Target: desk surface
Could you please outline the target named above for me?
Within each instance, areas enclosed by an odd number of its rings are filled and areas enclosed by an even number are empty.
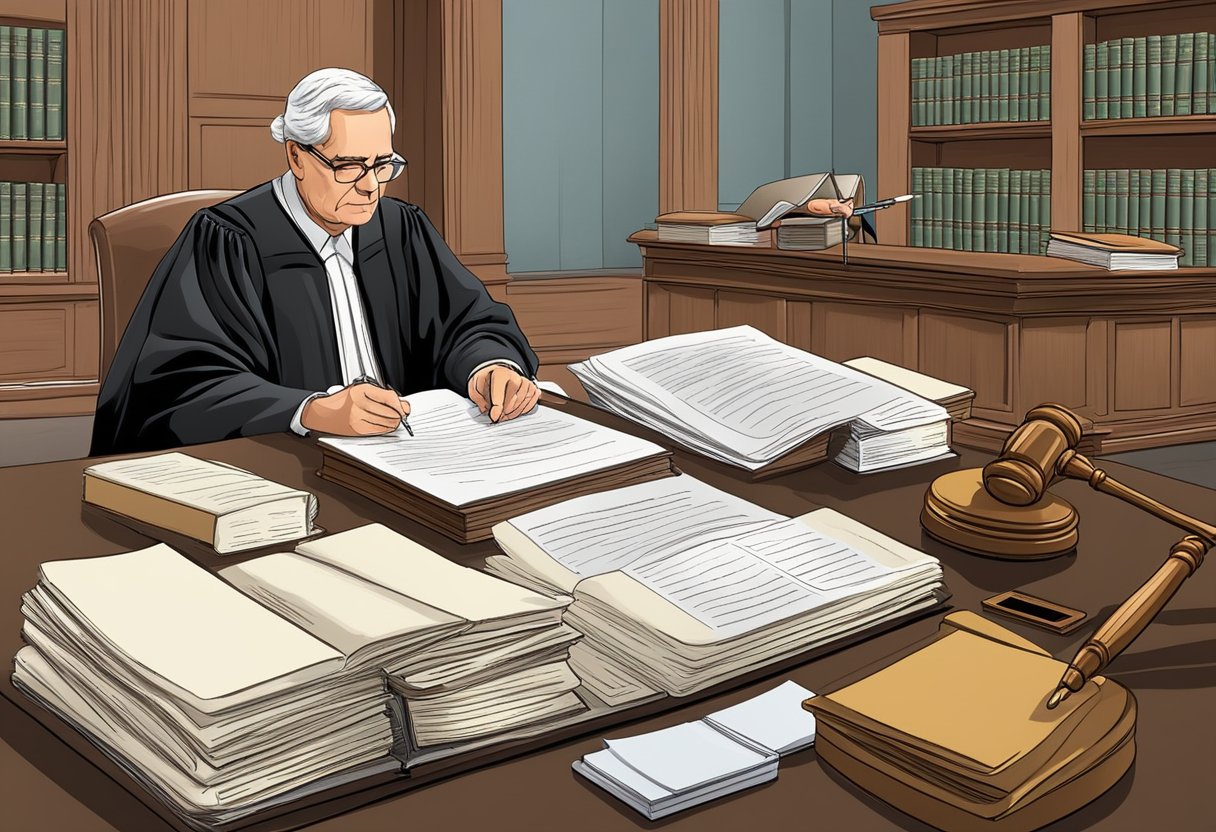
[[[829,463],[756,485],[724,466],[678,452],[680,470],[782,513],[798,514],[821,505],[835,508],[942,559],[953,607],[979,611],[982,598],[1016,587],[1091,614],[1085,625],[1070,636],[1053,635],[1008,621],[1001,622],[1066,660],[1111,610],[1160,565],[1180,532],[1073,481],[1053,489],[1076,505],[1081,517],[1081,543],[1076,555],[1035,563],[1012,563],[968,556],[923,536],[916,518],[929,480],[949,469],[983,464],[987,456],[967,450],[956,460],[863,478]],[[924,830],[931,828],[865,795],[818,763],[812,749],[783,760],[778,781],[652,824],[572,773],[570,762],[601,746],[599,731],[428,786],[312,825],[317,832],[359,832],[410,827],[445,829],[704,829],[780,828],[811,823],[817,829]],[[1211,819],[1212,748],[1216,746],[1216,720],[1211,719],[1216,670],[1216,566],[1207,566],[1185,584],[1164,613],[1108,671],[1139,699],[1138,756],[1133,768],[1110,792],[1049,830],[1199,829]],[[98,832],[169,829],[153,812],[10,701],[17,696],[6,677],[0,688],[0,779],[6,828]],[[82,460],[0,469],[0,526],[6,533],[0,567],[0,653],[11,657],[20,646],[19,595],[35,583],[38,563],[45,560],[109,554],[144,547],[154,541],[80,504]],[[378,521],[416,538],[459,562],[476,566],[495,549],[492,542],[462,547],[314,475],[321,455],[311,441],[286,434],[197,446],[189,452],[245,467],[320,496],[319,523],[330,532]],[[938,614],[728,693],[609,731],[623,736],[686,721],[764,691],[786,677],[817,691],[937,630]],[[1108,465],[1111,474],[1182,510],[1210,518],[1216,509],[1216,492],[1122,466]],[[212,566],[233,561],[212,556]]]

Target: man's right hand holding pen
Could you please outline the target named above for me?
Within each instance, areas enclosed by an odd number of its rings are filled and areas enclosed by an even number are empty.
[[[370,383],[356,383],[328,395],[318,396],[307,403],[299,421],[306,429],[334,435],[353,436],[379,435],[395,431],[410,413],[410,403],[392,390]]]

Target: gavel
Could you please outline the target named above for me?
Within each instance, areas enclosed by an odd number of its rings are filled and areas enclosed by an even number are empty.
[[[1116,480],[1075,450],[1082,438],[1082,422],[1071,412],[1058,404],[1045,404],[1030,410],[1022,424],[1008,437],[998,457],[986,465],[977,479],[975,469],[948,473],[934,482],[927,493],[921,522],[931,535],[962,548],[1000,557],[1056,555],[1076,544],[1075,511],[1067,502],[1048,493],[1049,486],[1060,476],[1086,480],[1093,489],[1117,497],[1189,533],[1173,545],[1165,563],[1109,617],[1073,658],[1046,706],[1051,709],[1101,671],[1149,625],[1186,579],[1200,566],[1207,551],[1216,545],[1216,528],[1148,497]],[[1037,539],[1033,536],[1050,520],[1056,527]]]

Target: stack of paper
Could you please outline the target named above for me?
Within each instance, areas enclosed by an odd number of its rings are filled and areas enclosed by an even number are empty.
[[[279,803],[368,766],[395,767],[388,753],[395,740],[387,710],[389,697],[380,674],[349,666],[343,653],[260,605],[163,544],[128,554],[42,564],[38,585],[23,598],[25,648],[15,658],[14,684],[76,727],[181,815],[192,822],[222,823]]]
[[[970,418],[975,392],[967,387],[949,382],[868,356],[863,356],[843,362],[847,366],[891,383],[927,400],[932,401],[943,407],[953,422]]]
[[[1182,253],[1178,247],[1168,243],[1148,238],[1114,233],[1053,232],[1046,251],[1048,256],[1070,259],[1109,270],[1176,270]]]
[[[667,337],[610,352],[570,366],[594,403],[654,429],[714,459],[757,471],[840,425],[856,424],[858,440],[871,440],[874,435],[913,432],[910,439],[897,439],[882,449],[881,460],[864,465],[851,454],[837,460],[857,470],[896,467],[949,456],[945,427],[949,419],[943,408],[893,384],[779,342],[750,327],[742,327]]]
[[[656,218],[658,240],[666,242],[675,242],[746,246],[769,245],[771,241],[771,232],[757,230],[755,218],[739,214],[703,211],[681,211],[661,215]]]
[[[523,574],[529,584],[574,595],[564,620],[584,635],[589,652],[580,658],[584,684],[604,700],[618,695],[619,681],[610,689],[600,688],[610,671],[595,671],[597,661],[652,690],[683,696],[771,663],[936,605],[940,599],[942,573],[939,561],[826,508],[793,520],[682,476],[579,498],[496,525],[495,538],[506,555],[487,558],[487,569],[511,580]]]
[[[779,221],[776,238],[778,248],[788,250],[820,250],[841,244],[845,235],[844,226],[846,225],[839,216],[833,217],[808,216],[787,217]],[[850,240],[853,235],[850,228]]]
[[[791,681],[781,686],[751,700],[713,714],[704,719],[633,737],[605,741],[606,749],[587,755],[573,763],[574,770],[652,820],[776,778],[780,756],[809,746],[814,741],[815,721],[801,708],[801,702],[814,694]]]
[[[580,635],[560,620],[570,598],[537,593],[457,564],[383,526],[374,524],[305,543],[292,554],[271,555],[226,568],[220,574],[228,581],[324,641],[343,651],[350,661],[386,670],[391,688],[404,697],[408,716],[407,742],[414,751],[490,737],[530,725],[541,731],[550,720],[586,709],[574,691],[579,681],[568,666],[569,648]]]

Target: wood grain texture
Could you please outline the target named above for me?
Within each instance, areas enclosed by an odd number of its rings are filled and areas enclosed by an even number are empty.
[[[1018,404],[1020,408],[1028,409],[1044,402],[1055,402],[1071,409],[1083,410],[1090,405],[1087,381],[1087,343],[1089,324],[1088,318],[1037,318],[1023,321],[1020,327]]]
[[[993,319],[922,311],[920,317],[920,371],[935,377],[966,386],[977,391],[972,411],[981,416],[999,416],[1012,412],[1014,399],[1012,368],[1016,360],[1013,348],[1014,322],[1004,319]]]
[[[1182,321],[1180,325],[1180,405],[1184,407],[1216,403],[1216,317]]]
[[[812,351],[835,361],[842,361],[866,355],[897,364],[916,368],[915,355],[910,362],[905,354],[904,315],[900,308],[865,304],[854,304],[830,302],[815,302],[812,308]]]
[[[1171,320],[1116,322],[1112,328],[1113,347],[1111,357],[1112,387],[1114,391],[1114,411],[1122,412],[1165,409],[1171,406],[1171,381],[1173,373],[1171,350]]]
[[[903,3],[871,7],[871,17],[878,22],[880,33],[929,30],[956,27],[992,28],[995,19],[1001,26],[1006,21],[1047,17],[1059,13],[1090,11],[1117,12],[1125,8],[1131,10],[1181,8],[1207,5],[1211,0],[1109,0],[1003,0],[998,3],[987,0],[911,0]]]
[[[717,291],[717,308],[716,327],[721,328],[749,325],[780,341],[787,341],[787,312],[785,299],[761,294],[729,291]]]
[[[878,41],[877,102],[878,123],[877,144],[877,176],[882,195],[896,195],[910,192],[911,177],[909,132],[911,125],[910,80],[910,40],[907,33],[879,35]],[[902,204],[877,213],[874,224],[880,241],[890,245],[907,245],[909,229],[909,212],[906,205]]]
[[[1080,12],[1053,15],[1051,43],[1051,103],[1052,143],[1051,174],[1051,229],[1080,231],[1082,218],[1081,190],[1082,168],[1082,141],[1080,131],[1082,99],[1082,55],[1084,40],[1084,16]]]
[[[659,213],[681,210],[718,210],[718,0],[660,0],[659,9]]]

